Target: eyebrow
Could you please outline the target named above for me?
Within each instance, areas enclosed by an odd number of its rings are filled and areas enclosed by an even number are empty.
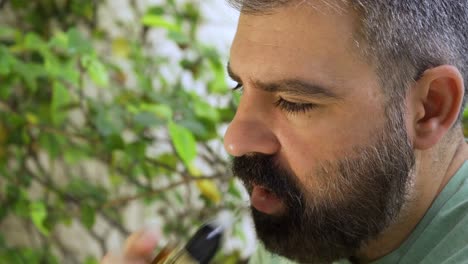
[[[267,83],[263,82],[254,80],[254,85],[259,88],[267,92],[275,93],[276,92],[284,92],[292,95],[303,96],[311,96],[321,98],[335,99],[339,99],[341,97],[329,89],[321,85],[314,84],[300,79],[286,79]],[[241,83],[241,78],[234,72],[229,63],[227,65],[227,72],[230,77],[235,81]]]

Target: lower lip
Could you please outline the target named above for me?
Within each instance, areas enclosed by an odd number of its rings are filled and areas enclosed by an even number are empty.
[[[267,189],[263,187],[255,185],[252,190],[251,197],[251,202],[253,207],[259,211],[266,214],[271,215],[278,215],[285,211],[285,206],[282,200],[277,196],[273,193]]]

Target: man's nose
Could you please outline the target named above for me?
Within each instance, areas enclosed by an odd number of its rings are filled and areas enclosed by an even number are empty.
[[[268,114],[268,110],[262,109],[262,105],[254,100],[250,102],[248,100],[247,95],[244,95],[237,110],[236,115],[226,131],[224,139],[224,146],[228,153],[233,156],[238,157],[250,154],[259,154],[272,155],[278,152],[280,148],[280,144],[272,128],[272,121]]]

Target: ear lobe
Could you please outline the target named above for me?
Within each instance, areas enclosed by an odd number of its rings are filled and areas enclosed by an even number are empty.
[[[463,79],[459,71],[456,67],[448,65],[445,65],[433,68],[426,71],[421,79],[417,82],[416,89],[418,89],[418,100],[421,105],[424,112],[422,116],[416,119],[414,144],[415,148],[422,150],[430,148],[439,142],[441,139],[457,121],[460,112],[464,94],[464,86]]]

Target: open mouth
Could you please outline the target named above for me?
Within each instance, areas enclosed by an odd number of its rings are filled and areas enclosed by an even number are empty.
[[[251,203],[254,208],[263,213],[270,215],[279,215],[285,211],[285,205],[282,199],[280,199],[277,195],[267,188],[260,185],[253,184],[249,190],[251,197]]]

